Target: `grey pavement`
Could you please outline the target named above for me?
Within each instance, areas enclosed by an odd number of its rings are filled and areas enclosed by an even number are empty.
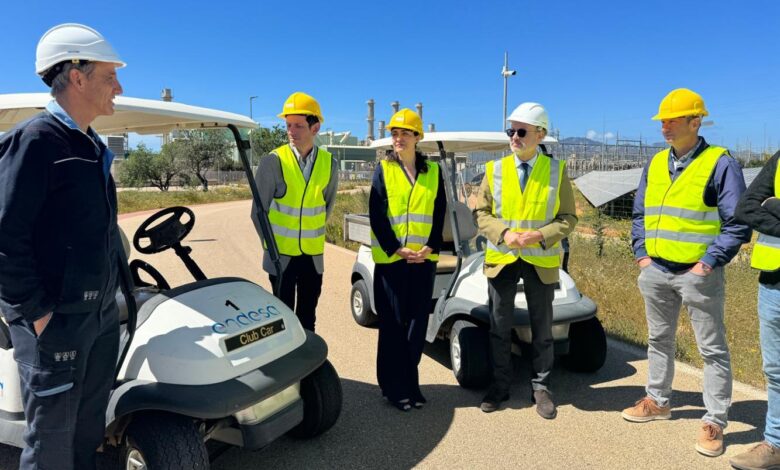
[[[703,411],[700,370],[677,363],[671,420],[640,424],[625,422],[619,412],[643,396],[647,356],[639,349],[610,339],[607,364],[596,374],[576,374],[557,367],[552,376],[552,390],[559,407],[558,417],[550,422],[536,415],[530,400],[530,361],[517,357],[510,399],[501,411],[484,415],[478,407],[484,392],[460,389],[449,368],[448,344],[441,342],[428,345],[420,366],[422,390],[429,402],[423,409],[402,413],[384,402],[376,383],[375,366],[377,331],[356,326],[349,312],[350,272],[356,254],[330,244],[326,249],[323,293],[318,310],[317,332],[328,342],[330,359],[341,376],[344,395],[342,416],[333,428],[322,436],[308,441],[283,437],[257,453],[234,448],[217,458],[211,466],[216,470],[285,468],[380,469],[431,468],[466,469],[486,468],[609,469],[707,469],[730,468],[727,460],[761,438],[766,408],[766,392],[736,383],[726,438],[727,451],[722,457],[708,458],[695,453],[694,442]],[[261,271],[261,246],[249,218],[249,201],[192,207],[198,220],[185,245],[193,247],[192,255],[208,276],[242,276],[270,288],[267,278]],[[172,252],[142,257],[158,268],[173,286],[193,280]],[[19,450],[0,445],[0,470],[18,466]],[[119,222],[129,236],[148,214],[125,217]],[[103,458],[101,468],[113,468],[113,458]]]

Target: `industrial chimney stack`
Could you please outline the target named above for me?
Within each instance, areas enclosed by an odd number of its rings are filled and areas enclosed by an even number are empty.
[[[366,140],[370,142],[374,140],[374,109],[375,101],[372,99],[370,99],[366,102],[368,107],[368,114],[367,118],[368,126],[368,130]]]

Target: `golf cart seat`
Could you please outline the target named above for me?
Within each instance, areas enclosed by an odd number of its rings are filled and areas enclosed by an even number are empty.
[[[478,229],[471,210],[467,205],[459,201],[450,202],[454,206],[456,214],[459,232],[461,240],[470,240],[476,237],[478,233]],[[437,274],[445,274],[454,272],[457,264],[457,256],[450,254],[440,254],[436,270]],[[448,206],[444,221],[443,234],[443,242],[446,244],[454,242],[451,220],[451,210],[452,206]]]

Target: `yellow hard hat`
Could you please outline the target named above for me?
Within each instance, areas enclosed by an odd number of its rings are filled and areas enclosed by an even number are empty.
[[[686,116],[706,116],[709,114],[705,107],[703,98],[697,93],[685,88],[678,88],[667,94],[660,103],[658,113],[651,119],[656,120],[663,120]]]
[[[307,94],[302,92],[295,92],[288,97],[283,106],[283,111],[277,116],[283,118],[288,115],[314,115],[319,119],[320,123],[324,122],[319,103],[314,98]]]
[[[422,120],[417,113],[407,108],[403,108],[393,115],[386,127],[389,131],[395,128],[407,129],[418,133],[421,139],[424,137],[423,126]]]

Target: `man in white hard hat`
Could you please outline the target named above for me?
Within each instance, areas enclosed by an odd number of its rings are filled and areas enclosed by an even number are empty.
[[[115,296],[124,256],[117,226],[115,185],[109,171],[113,155],[89,124],[97,117],[114,113],[113,98],[122,92],[115,69],[125,65],[102,35],[93,29],[79,24],[62,24],[47,31],[39,41],[36,54],[36,72],[50,88],[53,98],[46,110],[4,134],[0,139],[0,309],[8,325],[19,372],[27,429],[24,435],[26,445],[20,457],[20,468],[95,469],[95,452],[103,441],[107,400],[113,382],[119,343],[119,322]]]
[[[554,286],[559,279],[561,242],[574,228],[577,222],[572,187],[565,170],[565,162],[551,158],[541,144],[549,129],[548,114],[539,103],[523,103],[514,110],[508,119],[510,126],[506,131],[513,153],[499,160],[488,162],[474,213],[480,230],[488,240],[483,271],[488,278],[491,316],[490,341],[493,381],[480,407],[485,412],[495,412],[509,396],[512,374],[511,349],[511,331],[514,326],[516,293],[518,281],[522,277],[532,333],[533,360],[532,399],[540,416],[547,419],[555,418],[557,410],[548,387],[554,360],[552,326]]]

